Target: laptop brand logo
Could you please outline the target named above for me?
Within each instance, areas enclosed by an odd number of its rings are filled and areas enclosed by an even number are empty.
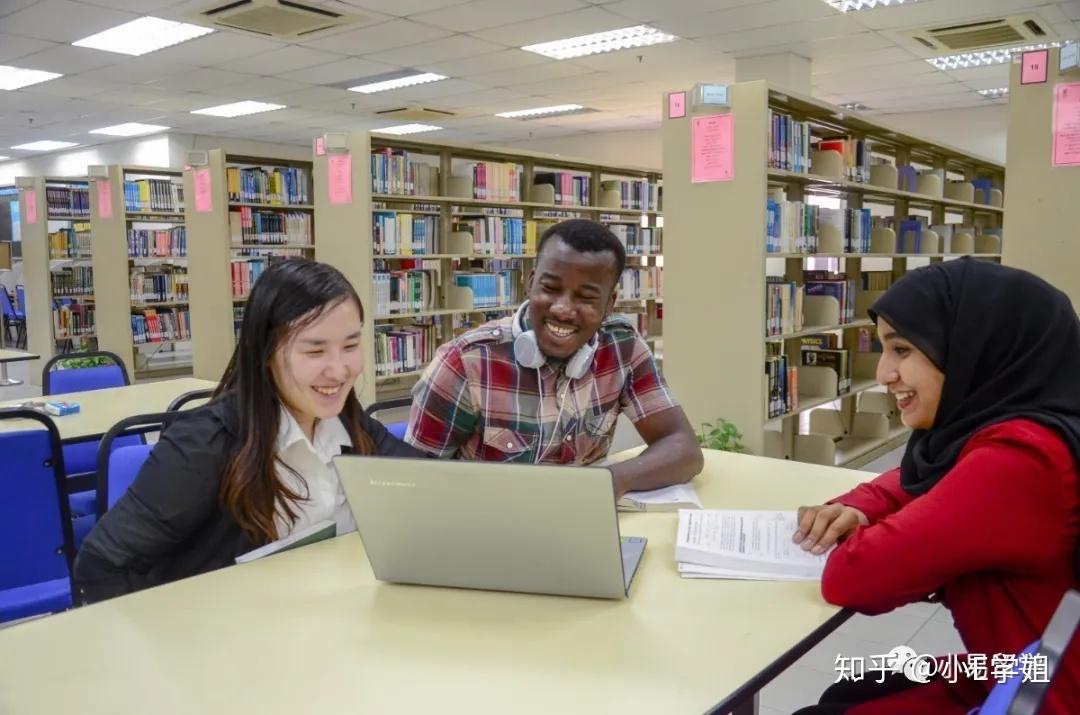
[[[415,483],[403,482],[399,481],[383,480],[369,479],[369,485],[379,487],[413,488],[417,487]]]

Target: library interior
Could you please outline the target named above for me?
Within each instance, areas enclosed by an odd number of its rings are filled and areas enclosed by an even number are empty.
[[[1080,412],[1080,0],[111,0],[0,0],[0,488],[0,713],[419,712],[817,714],[1080,713]]]

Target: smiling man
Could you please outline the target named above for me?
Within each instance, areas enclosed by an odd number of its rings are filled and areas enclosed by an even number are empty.
[[[442,346],[415,387],[406,441],[435,456],[481,460],[550,464],[590,464],[606,457],[619,413],[626,412],[648,447],[636,458],[612,466],[617,495],[689,481],[702,468],[702,455],[689,421],[657,369],[651,353],[632,325],[611,315],[625,262],[625,249],[608,228],[591,220],[573,219],[554,225],[541,236],[535,270],[528,277],[528,299],[514,316],[487,323]]]

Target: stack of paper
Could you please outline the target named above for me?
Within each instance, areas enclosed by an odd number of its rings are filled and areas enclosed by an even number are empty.
[[[616,503],[619,511],[645,511],[649,512],[664,511],[674,511],[685,508],[701,508],[701,503],[695,490],[691,484],[685,483],[648,491],[628,492]]]
[[[791,540],[798,524],[796,512],[779,511],[723,510],[680,510],[675,554],[679,572],[685,578],[711,578],[790,581],[820,580],[828,555],[811,555]]]

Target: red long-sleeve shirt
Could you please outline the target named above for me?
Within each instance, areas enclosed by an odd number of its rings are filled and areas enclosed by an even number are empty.
[[[1080,485],[1073,456],[1055,430],[1017,418],[982,429],[969,439],[952,469],[926,494],[914,498],[901,488],[899,468],[885,473],[833,501],[860,509],[869,519],[831,553],[822,580],[822,593],[828,602],[870,614],[883,613],[941,591],[968,653],[986,654],[988,664],[994,654],[1016,654],[1039,638],[1066,590],[1080,587],[1076,575],[1076,551],[1080,525]],[[852,715],[909,715],[913,713],[963,714],[983,701],[996,682],[991,676],[985,681],[962,679],[954,685],[942,680],[850,709]],[[1074,715],[1080,711],[1080,645],[1069,649],[1041,710],[1046,715]]]

